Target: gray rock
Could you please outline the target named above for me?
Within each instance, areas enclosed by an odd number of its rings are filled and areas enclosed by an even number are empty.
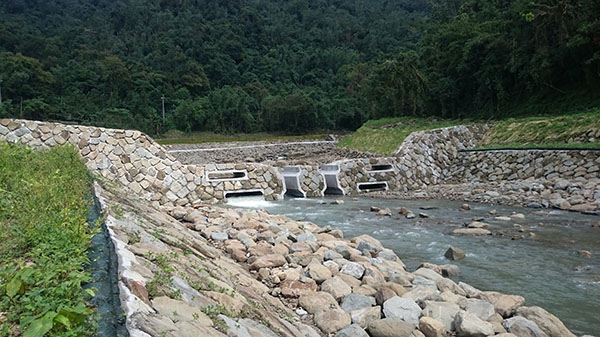
[[[350,312],[351,319],[353,324],[357,324],[363,328],[367,328],[369,324],[373,321],[381,319],[381,307],[377,306],[375,307],[369,307],[357,310]]]
[[[262,337],[277,337],[278,335],[273,332],[273,331],[263,324],[253,320],[245,318],[238,321],[241,325],[247,328],[252,336],[253,337],[257,336]]]
[[[228,239],[228,234],[223,232],[215,232],[211,233],[211,239],[215,241],[224,241]]]
[[[304,232],[306,233],[299,234],[296,238],[297,242],[317,242],[317,239],[315,235],[310,232]]]
[[[416,326],[418,324],[422,311],[418,304],[414,300],[406,298],[395,296],[383,303],[383,311],[386,318],[397,318]]]
[[[557,337],[561,336],[568,337],[575,337],[575,335],[569,331],[561,321],[555,316],[551,314],[545,310],[539,307],[522,307],[517,310],[517,315],[522,316],[531,321],[535,322],[540,328],[544,332],[550,337]]]
[[[369,335],[372,337],[410,337],[417,326],[406,322],[400,319],[396,318],[385,318],[380,320],[374,321],[369,324],[368,329]]]
[[[466,305],[465,310],[469,313],[475,315],[481,319],[486,321],[495,314],[495,310],[493,305],[486,301],[478,299],[466,299]]]
[[[365,267],[357,263],[353,262],[348,262],[350,263],[346,263],[341,269],[340,272],[351,276],[357,279],[361,279],[365,271]]]
[[[486,337],[494,334],[494,330],[492,324],[488,322],[483,321],[476,316],[463,311],[461,311],[455,316],[454,325],[457,332],[457,336],[462,337]]]
[[[225,323],[229,331],[236,337],[253,337],[245,326],[243,326],[236,321],[224,315],[220,314],[220,315],[216,316]]]
[[[364,241],[360,241],[360,242],[358,245],[357,250],[361,251],[362,252],[364,250],[368,250],[378,252],[382,249],[368,242]]]
[[[536,323],[521,316],[515,316],[505,320],[503,323],[504,328],[509,332],[514,334],[520,337],[548,337],[548,335],[543,332]]]
[[[327,261],[329,260],[340,259],[344,257],[340,254],[332,250],[327,250],[324,254],[324,260]]]
[[[344,328],[336,333],[335,337],[369,337],[369,336],[360,326],[356,324],[352,324]]]
[[[425,306],[422,313],[424,317],[425,316],[430,317],[442,323],[447,331],[451,331],[454,330],[454,323],[455,317],[460,310],[459,306],[457,304],[448,302],[444,302],[426,301]]]
[[[374,297],[367,296],[360,294],[355,293],[351,293],[343,298],[341,305],[341,308],[348,312],[354,311],[373,306],[376,302]]]
[[[459,260],[465,258],[466,254],[465,253],[462,249],[450,246],[452,247],[447,248],[449,249],[445,252],[444,256],[450,260]]]
[[[351,324],[350,316],[346,312],[339,308],[317,312],[314,316],[314,322],[321,330],[327,334],[336,332],[347,326]]]

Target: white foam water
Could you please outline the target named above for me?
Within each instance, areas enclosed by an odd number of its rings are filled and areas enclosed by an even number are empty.
[[[270,201],[266,201],[263,196],[241,196],[237,197],[233,197],[227,198],[227,205],[232,207],[249,208],[267,208],[276,207],[279,205]]]

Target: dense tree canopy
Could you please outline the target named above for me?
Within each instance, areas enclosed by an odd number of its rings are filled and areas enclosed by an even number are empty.
[[[156,135],[173,127],[183,131],[206,130],[221,132],[277,131],[299,133],[319,129],[353,129],[370,117],[409,115],[437,115],[447,117],[495,117],[534,97],[597,97],[600,84],[600,2],[593,0],[500,1],[496,0],[181,0],[13,0],[0,2],[0,77],[2,89],[1,115],[37,119],[51,119],[124,128],[137,128]],[[164,94],[167,119],[163,122],[161,100]]]

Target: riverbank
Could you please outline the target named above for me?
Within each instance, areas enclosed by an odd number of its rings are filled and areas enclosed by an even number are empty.
[[[347,239],[343,231],[256,210],[236,210],[200,204],[189,207],[167,207],[157,211],[130,197],[97,187],[120,258],[120,277],[125,297],[128,328],[157,337],[163,330],[167,336],[187,336],[190,327],[214,336],[229,333],[239,337],[249,333],[253,336],[386,336],[427,337],[455,333],[460,336],[478,335],[493,336],[513,331],[514,335],[521,336],[520,331],[541,331],[548,337],[573,336],[558,319],[541,308],[524,306],[526,298],[489,291],[482,291],[463,283],[457,283],[442,275],[444,270],[454,270],[451,266],[425,265],[415,271],[408,271],[398,255],[367,234]]]
[[[456,184],[445,184],[429,186],[421,189],[403,192],[396,191],[374,192],[365,194],[365,196],[389,199],[408,199],[421,200],[439,199],[507,205],[520,206],[537,209],[543,209],[552,208],[590,214],[600,215],[600,179],[554,179],[550,180],[542,179],[487,182],[479,182]]]

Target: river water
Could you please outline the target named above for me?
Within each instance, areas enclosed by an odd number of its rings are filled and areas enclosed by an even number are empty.
[[[271,202],[249,198],[236,198],[229,201],[230,207],[251,208],[262,208],[273,214],[284,214],[295,220],[309,221],[321,226],[328,226],[343,230],[346,237],[368,234],[380,240],[385,247],[393,249],[412,272],[422,262],[441,264],[453,263],[459,266],[461,274],[453,279],[466,282],[482,290],[491,290],[524,296],[528,306],[538,305],[556,315],[576,334],[600,334],[600,217],[569,212],[550,210],[537,210],[497,205],[471,204],[471,211],[459,212],[461,202],[438,200],[422,201],[342,198],[343,204],[330,204],[334,199],[327,198],[293,199]],[[491,232],[503,231],[507,234],[481,237],[450,235],[450,230],[476,219],[489,223]],[[443,256],[449,246],[459,247],[467,252],[467,257],[459,261],[449,261]],[[369,210],[371,205],[391,209],[394,213],[393,217],[379,216]],[[405,207],[417,214],[417,219],[407,219],[394,210],[398,207]],[[495,216],[510,216],[516,213],[524,214],[525,218],[507,221],[495,220]],[[591,259],[578,255],[577,250],[588,250],[594,255]],[[522,225],[526,232],[519,232],[514,224]],[[420,211],[426,213],[430,218],[419,218]],[[523,236],[527,239],[512,240],[514,235]],[[437,207],[433,209],[423,210],[419,207]],[[496,215],[489,214],[490,210],[496,210]]]

